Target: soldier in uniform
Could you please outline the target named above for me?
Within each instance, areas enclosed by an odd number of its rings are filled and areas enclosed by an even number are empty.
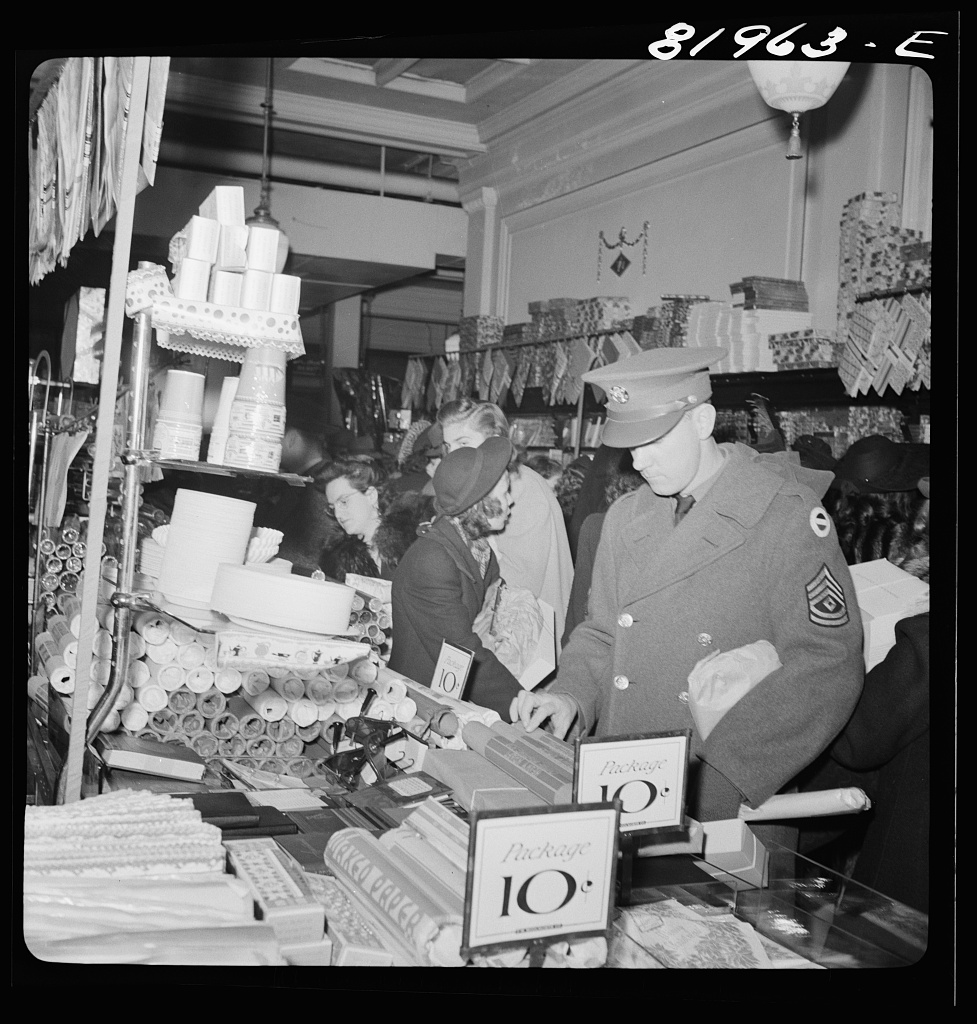
[[[718,444],[711,435],[716,417],[708,368],[725,356],[725,349],[651,349],[583,375],[607,394],[607,419],[602,440],[607,445],[631,450],[634,465],[648,484],[618,499],[608,511],[598,548],[586,618],[573,632],[563,653],[557,678],[547,691],[518,693],[509,716],[532,730],[548,719],[555,734],[564,738],[572,729],[603,736],[691,729],[688,812],[699,821],[736,817],[740,803],[756,806],[788,785],[840,732],[857,702],[863,683],[862,629],[853,585],[830,519],[819,503],[832,474],[803,468],[795,453],[761,454],[743,444]],[[782,663],[731,708],[703,741],[696,731],[688,704],[688,675],[709,652],[728,651],[762,640],[773,644]]]

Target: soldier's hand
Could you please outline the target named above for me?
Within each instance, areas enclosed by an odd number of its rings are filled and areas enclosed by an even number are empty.
[[[537,693],[522,691],[512,702],[510,709],[510,718],[512,722],[521,722],[527,731],[533,731],[549,718],[551,722],[553,735],[560,739],[565,738],[577,714],[576,703],[567,695],[544,692]]]

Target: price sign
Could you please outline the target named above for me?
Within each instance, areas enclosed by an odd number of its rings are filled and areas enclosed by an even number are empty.
[[[611,924],[619,826],[619,807],[613,804],[583,806],[569,805],[474,813],[470,826],[462,954],[561,938],[607,935]]]
[[[450,643],[445,640],[442,644],[440,655],[432,678],[431,689],[458,700],[462,700],[474,655],[473,651]]]
[[[684,820],[688,758],[691,729],[663,733],[580,739],[577,745],[574,775],[574,799],[581,804],[619,800],[621,805],[620,831],[632,833],[672,830],[681,826]]]

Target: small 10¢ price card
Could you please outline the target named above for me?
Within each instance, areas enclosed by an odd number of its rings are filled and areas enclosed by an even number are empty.
[[[547,940],[608,934],[612,916],[619,827],[619,810],[616,805],[578,807],[570,805],[475,813],[470,828],[462,954]]]
[[[589,736],[578,741],[575,765],[574,800],[581,804],[619,800],[621,805],[620,830],[631,833],[673,830],[684,824],[689,745],[691,740],[691,729],[660,733],[597,738]]]

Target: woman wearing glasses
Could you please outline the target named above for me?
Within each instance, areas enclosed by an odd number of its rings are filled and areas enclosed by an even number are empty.
[[[415,492],[407,492],[394,496],[387,492],[387,473],[378,460],[365,454],[336,459],[320,476],[317,484],[325,489],[327,514],[338,523],[345,535],[337,542],[325,548],[319,558],[319,565],[328,576],[343,583],[347,572],[390,580],[402,554],[416,538],[416,527],[434,514],[432,500]]]

